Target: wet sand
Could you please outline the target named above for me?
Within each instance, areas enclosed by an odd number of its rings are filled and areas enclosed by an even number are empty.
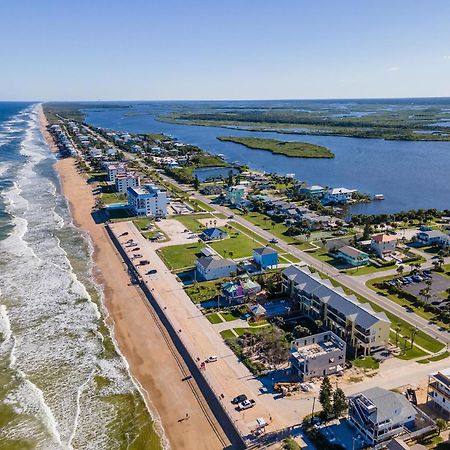
[[[92,214],[95,201],[92,191],[93,186],[88,184],[84,175],[79,172],[74,158],[57,160],[55,166],[60,176],[63,192],[69,203],[74,224],[89,235],[94,245],[94,275],[98,283],[104,287],[104,305],[108,323],[111,327],[119,349],[126,360],[134,380],[140,387],[146,403],[157,424],[161,423],[163,429],[162,438],[164,443],[174,449],[218,449],[223,447],[204,414],[189,384],[181,380],[184,376],[180,367],[180,362],[152,315],[147,301],[139,290],[131,284],[125,265],[109,238],[103,224],[95,222]],[[42,132],[52,150],[57,150],[53,140],[45,128],[47,121],[41,110]]]

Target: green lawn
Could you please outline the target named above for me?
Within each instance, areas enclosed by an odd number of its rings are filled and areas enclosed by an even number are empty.
[[[253,321],[248,322],[250,327],[259,327],[264,326],[269,324],[266,320],[262,320],[257,322],[251,322]]]
[[[140,231],[146,230],[146,229],[149,225],[154,223],[154,221],[150,219],[146,218],[141,218],[139,219],[133,220],[133,222]]]
[[[237,336],[242,336],[243,334],[247,332],[252,333],[258,333],[262,332],[269,331],[272,329],[272,325],[268,324],[267,326],[259,327],[238,328],[234,328],[234,331],[239,335]]]
[[[193,206],[197,206],[198,208],[208,212],[214,212],[215,210],[215,208],[208,204],[202,201],[197,199],[192,198],[188,200]]]
[[[197,304],[198,303],[217,297],[217,295],[221,293],[221,288],[222,284],[227,280],[223,279],[221,280],[216,280],[198,283],[193,284],[185,287],[185,291],[192,301]]]
[[[225,330],[221,332],[220,333],[220,334],[224,340],[231,339],[237,338],[236,337],[232,331],[233,330]]]
[[[112,193],[103,193],[102,192],[101,197],[102,202],[106,205],[117,203],[125,203],[127,199],[126,194]]]
[[[229,312],[221,312],[221,315],[227,322],[237,320],[238,318],[238,316],[236,316]]]
[[[268,231],[272,234],[278,238],[283,240],[288,243],[300,243],[295,237],[285,235],[287,228],[283,223],[273,222],[269,216],[253,211],[249,213],[245,214],[239,211],[236,212],[247,220],[263,229]],[[274,223],[274,225],[271,224]]]
[[[254,248],[258,246],[253,240],[241,233],[239,234],[230,231],[230,237],[226,239],[210,242],[209,245],[223,257],[226,258],[233,258],[231,259],[247,257],[251,256]]]
[[[169,269],[173,270],[177,270],[191,267],[195,266],[195,262],[200,254],[200,250],[205,247],[204,243],[194,243],[190,244],[186,244],[173,246],[164,247],[158,250],[158,252]]]
[[[222,323],[223,321],[217,313],[210,313],[212,314],[207,314],[206,317],[210,323],[215,324]]]
[[[185,227],[191,231],[196,233],[200,231],[203,226],[197,219],[209,219],[214,220],[213,216],[209,214],[195,214],[191,215],[179,215],[172,217],[182,223]]]
[[[394,269],[397,267],[395,265],[391,266],[387,266],[379,267],[370,264],[365,266],[364,266],[346,270],[345,273],[349,275],[355,275],[353,276],[363,275],[380,272],[387,270]]]
[[[378,369],[379,367],[379,362],[372,357],[370,356],[366,356],[368,357],[361,357],[356,359],[352,361],[352,364],[357,367],[362,369],[369,370]]]

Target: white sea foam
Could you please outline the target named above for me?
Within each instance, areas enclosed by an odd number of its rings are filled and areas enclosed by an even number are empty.
[[[2,345],[8,342],[11,338],[12,333],[11,330],[11,326],[8,314],[7,315],[7,310],[5,305],[0,305],[0,333],[3,337],[3,340]]]

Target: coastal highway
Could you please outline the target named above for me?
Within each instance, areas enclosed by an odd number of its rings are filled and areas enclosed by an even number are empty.
[[[269,241],[274,238],[278,240],[277,246],[301,260],[303,262],[332,278],[377,305],[402,319],[433,337],[446,344],[450,341],[450,333],[427,321],[413,312],[406,311],[403,307],[388,299],[379,295],[360,281],[356,277],[343,274],[337,269],[326,264],[318,260],[306,252],[300,250],[293,245],[288,244],[268,231],[257,226],[238,215],[233,210],[228,207],[214,204],[213,206],[217,211],[227,216],[234,215],[233,220],[249,229]],[[210,205],[210,199],[192,190],[189,192],[192,197]],[[187,187],[177,183],[169,177],[160,173],[160,176],[166,181],[176,185],[185,191]]]

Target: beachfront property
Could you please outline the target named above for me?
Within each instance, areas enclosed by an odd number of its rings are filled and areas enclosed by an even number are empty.
[[[326,376],[341,373],[344,369],[346,357],[346,343],[334,333],[329,331],[297,339],[291,342],[290,351],[290,358],[291,368],[296,374],[302,382],[311,380],[313,378]]]
[[[207,257],[201,257],[196,260],[196,276],[198,280],[202,280],[206,281],[228,277],[232,275],[237,273],[237,266],[235,262],[231,260],[218,258],[219,257],[209,256]]]
[[[115,191],[122,193],[126,193],[129,187],[140,187],[140,178],[139,174],[132,172],[127,172],[118,174],[115,178]]]
[[[245,278],[229,282],[222,284],[222,292],[223,296],[229,305],[233,305],[243,303],[251,299],[254,299],[261,290],[261,286],[256,282],[247,277]]]
[[[356,192],[356,190],[349,189],[341,187],[342,188],[333,188],[326,190],[323,196],[322,201],[323,204],[345,204],[349,202],[352,198],[352,194]]]
[[[386,444],[390,439],[403,434],[409,430],[414,428],[417,411],[411,403],[401,394],[383,389],[378,387],[375,387],[349,397],[348,401],[349,405],[349,422],[360,432],[371,447],[378,448]]]
[[[213,227],[215,228],[208,228],[202,231],[203,232],[199,234],[199,236],[204,242],[224,239],[228,237],[228,234],[223,230],[219,228]]]
[[[428,381],[427,400],[427,404],[441,415],[446,421],[450,420],[450,368],[446,368],[446,369],[430,374]]]
[[[320,198],[324,195],[325,189],[325,188],[319,185],[313,185],[309,186],[301,185],[299,189],[298,188],[298,193],[310,197],[316,198]]]
[[[336,258],[337,258],[343,261],[347,264],[353,267],[358,267],[369,264],[369,255],[362,251],[351,246],[346,245],[348,246],[344,246],[337,250],[336,254]]]
[[[125,174],[127,171],[127,164],[122,162],[123,163],[107,163],[106,167],[108,175],[108,180],[115,183],[115,180],[118,174]]]
[[[353,353],[360,355],[368,355],[374,352],[388,347],[390,327],[391,323],[384,312],[375,312],[369,304],[361,304],[354,295],[347,295],[341,287],[334,287],[330,280],[321,278],[319,274],[313,273],[306,267],[299,267],[295,265],[291,265],[282,272],[282,283],[283,291],[290,296],[291,301],[299,308],[300,312],[314,320],[322,320],[324,328],[332,331],[344,340]]]
[[[270,247],[262,247],[253,249],[253,259],[258,267],[264,270],[270,268],[276,268],[278,265],[278,252]]]
[[[128,206],[133,211],[136,216],[163,217],[167,215],[167,191],[153,184],[147,184],[141,187],[127,187],[128,199]]]
[[[377,234],[372,236],[370,245],[372,250],[381,258],[383,258],[395,252],[397,243],[397,235],[389,235],[381,233],[382,234]]]
[[[450,235],[444,233],[438,230],[433,230],[429,231],[420,231],[417,235],[417,241],[426,245],[435,245],[446,248],[450,246]]]
[[[245,190],[245,186],[241,185],[238,185],[234,186],[226,187],[225,192],[226,201],[235,206],[239,204],[244,200],[246,192]]]

